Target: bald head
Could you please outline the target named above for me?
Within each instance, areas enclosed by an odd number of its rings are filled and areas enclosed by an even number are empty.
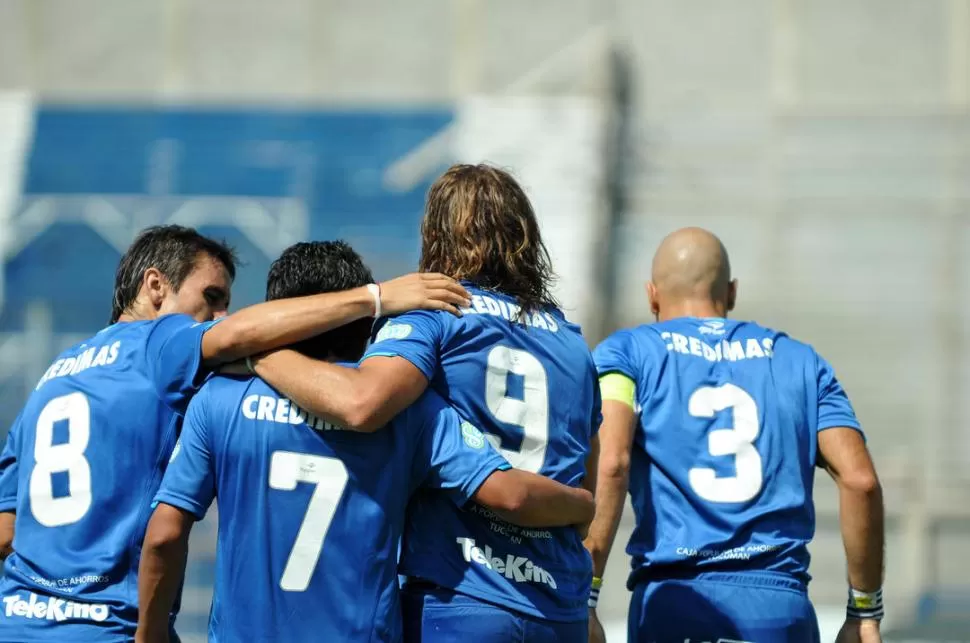
[[[701,228],[689,227],[674,231],[662,241],[653,259],[651,296],[668,305],[678,305],[681,301],[708,302],[724,306],[727,311],[733,306],[733,289],[729,259],[725,247],[715,235]]]

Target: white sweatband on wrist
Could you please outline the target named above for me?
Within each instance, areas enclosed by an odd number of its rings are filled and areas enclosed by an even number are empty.
[[[382,314],[381,299],[381,292],[379,284],[375,283],[365,285],[367,289],[371,294],[374,301],[374,319],[380,318]]]
[[[860,591],[850,587],[848,594],[848,600],[846,613],[848,618],[880,620],[884,617],[883,593],[882,588],[873,593]]]
[[[594,577],[588,599],[588,607],[592,609],[596,608],[602,585],[602,579],[598,577]]]

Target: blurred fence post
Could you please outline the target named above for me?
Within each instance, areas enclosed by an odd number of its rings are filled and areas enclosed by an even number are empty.
[[[25,313],[23,338],[22,369],[24,380],[24,391],[31,392],[54,354],[53,317],[50,302],[37,300],[31,302],[27,305]]]

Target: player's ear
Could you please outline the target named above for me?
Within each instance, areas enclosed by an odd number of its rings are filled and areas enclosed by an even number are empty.
[[[657,289],[654,283],[651,281],[646,283],[646,288],[650,305],[651,311],[655,317],[659,315],[660,309],[658,294]]]
[[[160,309],[167,295],[169,288],[169,283],[160,272],[155,268],[150,268],[145,271],[143,278],[142,291],[146,295],[153,308],[156,310]]]
[[[727,295],[726,310],[730,312],[734,310],[735,307],[738,289],[738,279],[733,279],[729,284]]]

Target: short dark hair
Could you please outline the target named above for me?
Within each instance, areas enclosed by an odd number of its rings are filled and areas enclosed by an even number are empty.
[[[267,281],[266,300],[271,300],[312,295],[356,288],[374,282],[373,275],[360,256],[345,242],[338,240],[306,242],[297,243],[286,249],[270,268]],[[364,318],[296,344],[293,348],[308,356],[322,360],[332,356],[342,360],[357,361],[363,355],[372,327],[372,319]]]
[[[233,249],[225,243],[204,236],[192,228],[176,225],[148,227],[140,233],[122,257],[116,272],[111,317],[111,323],[117,322],[120,316],[128,311],[137,299],[145,272],[152,267],[156,269],[169,281],[176,293],[196,266],[201,253],[223,263],[232,281],[235,277],[237,259]]]

